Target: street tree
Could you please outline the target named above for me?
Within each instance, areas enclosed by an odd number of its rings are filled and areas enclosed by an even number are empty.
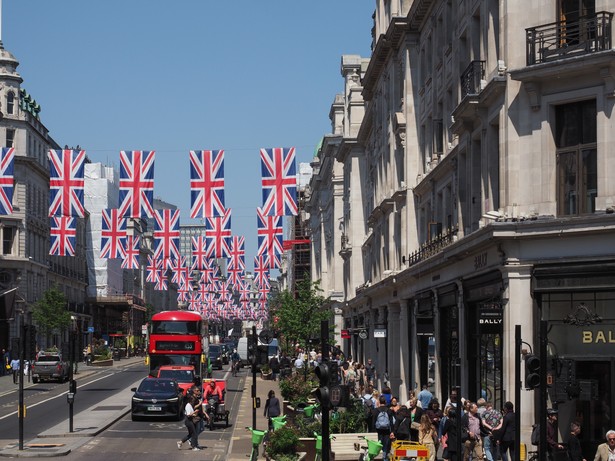
[[[71,321],[71,315],[67,307],[67,300],[63,292],[56,287],[58,286],[53,286],[44,292],[42,298],[33,305],[32,314],[33,319],[39,330],[42,334],[46,336],[54,334],[63,334],[69,328]]]
[[[319,338],[322,320],[331,320],[332,313],[327,306],[326,298],[321,295],[320,281],[303,280],[297,283],[297,288],[296,292],[285,290],[276,293],[270,301],[270,313],[269,317],[274,329],[280,333],[287,343],[298,343],[305,344],[309,338]]]

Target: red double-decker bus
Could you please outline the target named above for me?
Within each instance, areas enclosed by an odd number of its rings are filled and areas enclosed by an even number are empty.
[[[153,315],[149,329],[148,357],[150,374],[159,367],[165,365],[193,365],[197,375],[203,376],[203,365],[205,361],[205,352],[207,348],[208,328],[207,322],[199,313],[191,311],[164,311]]]

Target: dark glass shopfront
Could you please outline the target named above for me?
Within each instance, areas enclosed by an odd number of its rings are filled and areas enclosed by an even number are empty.
[[[582,430],[580,437],[584,459],[593,459],[597,445],[604,442],[606,430],[614,429],[613,422],[615,416],[612,397],[615,393],[615,325],[615,263],[542,267],[536,268],[534,276],[534,292],[542,319],[548,321],[548,405],[558,408],[560,433],[564,436],[562,442],[567,442],[567,426],[575,420],[581,423]]]

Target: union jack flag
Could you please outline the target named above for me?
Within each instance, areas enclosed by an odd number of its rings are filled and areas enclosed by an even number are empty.
[[[140,240],[140,236],[128,235],[126,237],[126,244],[124,248],[124,259],[122,260],[121,267],[124,269],[139,269]]]
[[[242,236],[233,236],[231,242],[230,255],[227,270],[229,279],[233,285],[238,285],[241,281],[245,268],[245,238]]]
[[[146,217],[154,217],[154,210],[152,204],[153,200],[154,178],[154,167],[155,151],[120,151],[120,158],[119,209],[122,217],[131,217],[135,218]]]
[[[159,274],[156,281],[154,286],[154,290],[161,291],[166,291],[168,288],[168,281],[164,270],[161,266],[158,270],[159,270]]]
[[[190,183],[191,193],[191,218],[223,216],[225,211],[224,200],[224,150],[205,150],[203,151],[190,151],[190,169],[191,179]]]
[[[180,255],[179,249],[180,235],[179,224],[180,226],[180,210],[162,209],[164,210],[155,210],[155,229],[153,234],[154,238],[154,257],[165,261],[165,268],[171,268],[174,261],[178,260]]]
[[[259,287],[265,285],[269,285],[269,266],[268,257],[264,255],[254,256],[254,283]]]
[[[192,259],[191,270],[201,270],[206,267],[209,263],[208,253],[207,240],[205,236],[196,236],[191,238],[192,242]]]
[[[207,218],[206,223],[206,232],[208,255],[211,258],[228,258],[230,252],[231,228],[231,209],[226,209],[223,217],[217,217]]]
[[[297,183],[295,159],[295,147],[287,148],[260,149],[262,177],[262,187],[263,211],[265,215],[274,215],[278,216],[291,215],[297,215],[298,211],[297,202]]]
[[[146,267],[146,282],[156,283],[158,278],[161,273],[161,271],[159,268],[162,262],[156,259],[151,256],[148,256],[148,263]]]
[[[0,215],[8,215],[13,213],[13,208],[12,204],[14,187],[14,148],[2,148],[0,151]]]
[[[205,284],[213,286],[217,281],[220,274],[220,270],[219,268],[212,259],[208,259],[205,264],[201,270],[199,284]]]
[[[200,312],[201,310],[201,302],[200,295],[197,293],[192,292],[191,294],[190,292],[190,297],[188,303],[188,309],[189,311],[193,311]]]
[[[117,209],[102,209],[101,252],[101,258],[125,258],[126,236],[127,236],[126,227],[126,220],[120,216]]]
[[[61,217],[50,217],[50,249],[49,254],[56,256],[75,256],[76,234],[76,219],[73,217],[59,216]]]
[[[185,288],[184,286],[179,286],[177,290],[177,301],[180,302],[188,302],[190,298],[190,294],[192,291],[186,284]]]
[[[266,216],[261,208],[257,208],[257,221],[258,243],[258,248],[257,255],[265,255],[269,256],[269,268],[280,268],[279,259],[283,251],[283,225],[281,216]]]
[[[84,170],[85,150],[50,150],[48,154],[49,161],[50,177],[49,216],[63,216],[84,217]]]
[[[176,283],[180,286],[187,284],[187,280],[190,274],[190,269],[186,265],[187,258],[184,256],[180,256],[180,258],[176,260],[175,264],[172,268],[172,283]]]
[[[240,295],[240,300],[250,300],[251,289],[250,285],[246,280],[242,280],[236,287],[237,290]]]

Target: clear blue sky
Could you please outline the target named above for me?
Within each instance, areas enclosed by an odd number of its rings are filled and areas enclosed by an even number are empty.
[[[5,48],[19,60],[23,86],[42,107],[40,118],[58,144],[85,148],[90,159],[118,166],[119,150],[156,150],[155,196],[180,207],[182,224],[190,223],[189,149],[225,149],[225,204],[232,209],[232,233],[246,236],[246,267],[250,271],[256,250],[256,207],[261,205],[259,147],[297,147],[297,162],[309,162],[322,135],[332,132],[328,114],[335,95],[343,91],[340,63],[342,54],[358,54],[369,58],[374,0],[359,0],[137,0],[2,0],[2,40]]]

